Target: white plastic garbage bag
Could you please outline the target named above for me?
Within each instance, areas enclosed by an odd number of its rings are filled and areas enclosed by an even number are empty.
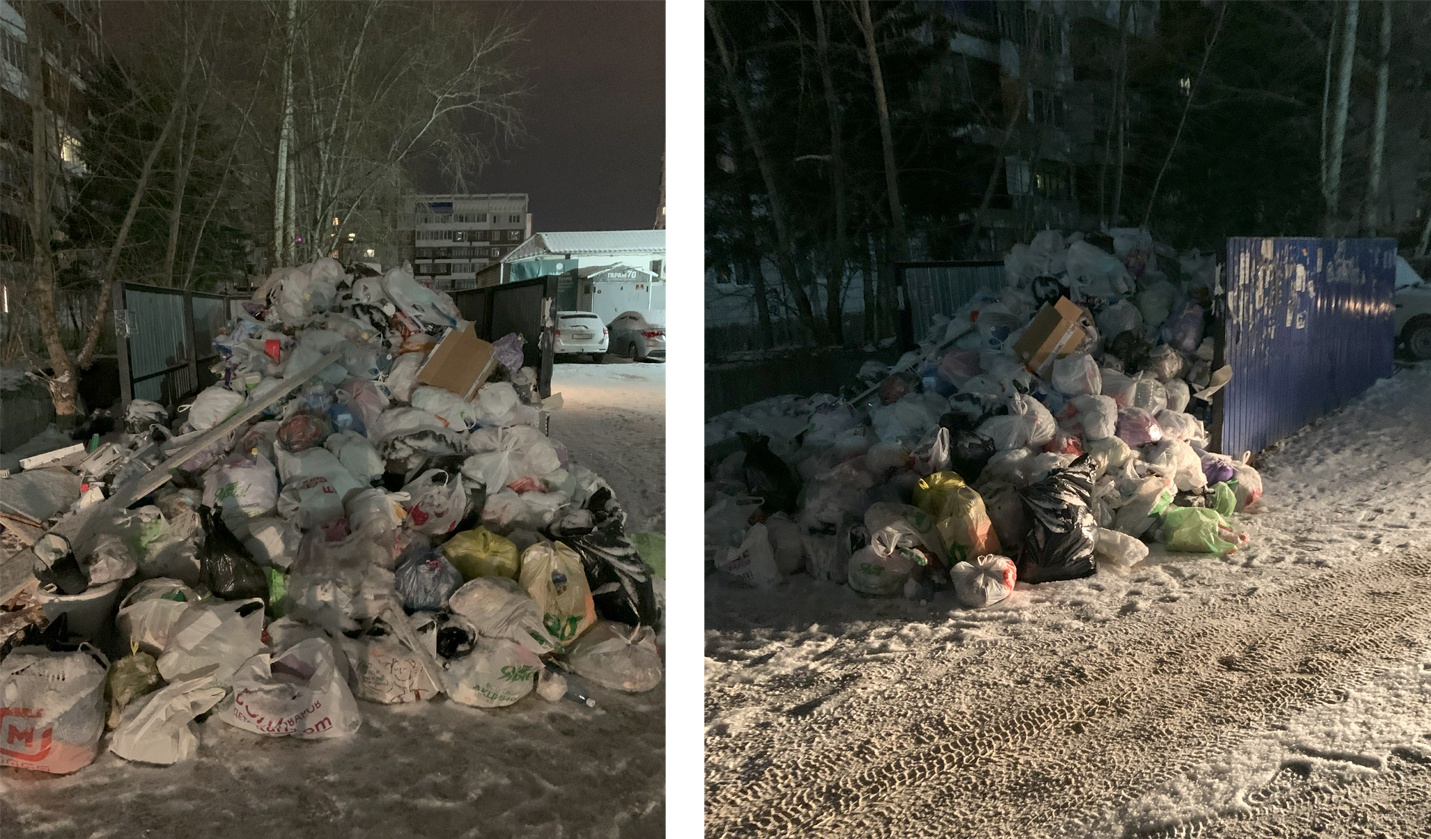
[[[402,312],[423,326],[435,326],[450,327],[455,326],[460,315],[450,297],[419,284],[408,267],[404,265],[390,270],[384,275],[383,286],[385,293]]]
[[[1116,433],[1117,417],[1117,403],[1112,397],[1100,395],[1076,396],[1072,401],[1084,430],[1085,440],[1090,441],[1102,440],[1114,437]]]
[[[304,332],[300,338],[296,347],[283,362],[283,373],[285,377],[296,376],[321,361],[324,356],[335,350],[350,346],[348,340],[340,333],[322,329],[312,329]],[[323,369],[319,374],[319,379],[331,385],[336,385],[350,377],[347,369],[339,362],[334,362]]]
[[[333,434],[324,441],[324,447],[334,454],[355,480],[362,484],[371,484],[381,478],[385,470],[385,463],[371,442],[365,436],[352,431]]]
[[[411,403],[413,407],[430,412],[435,416],[447,427],[459,432],[470,431],[478,425],[478,410],[474,404],[443,388],[420,386],[414,389],[411,394]]]
[[[470,706],[486,708],[507,706],[515,703],[533,691],[537,676],[543,667],[540,659],[528,649],[511,640],[479,636],[475,637],[473,650],[458,658],[445,660],[442,665],[444,686],[451,700]]]
[[[1017,576],[1015,563],[1007,557],[988,553],[971,561],[962,561],[953,566],[950,575],[958,598],[963,605],[973,608],[982,608],[1004,600],[1013,592]]]
[[[239,520],[271,514],[276,509],[278,493],[278,480],[275,468],[261,453],[255,456],[239,456],[221,464],[206,474],[203,502],[206,506],[218,506],[226,523],[231,526]]]
[[[405,504],[412,498],[405,493],[393,493],[380,488],[359,490],[347,498],[345,506],[350,532],[360,535],[369,540],[380,543],[386,548],[393,547],[391,537],[407,516]],[[388,565],[392,565],[392,558],[388,558]]]
[[[70,774],[91,763],[98,754],[106,716],[104,689],[107,666],[84,648],[75,652],[53,652],[42,647],[17,647],[0,664],[0,765],[58,774]]]
[[[385,550],[378,544],[356,533],[341,541],[328,542],[320,531],[313,531],[305,537],[290,570],[285,607],[288,616],[337,632],[355,629],[363,622],[378,616],[397,602],[393,572],[386,567],[391,563]]]
[[[85,567],[90,586],[95,587],[127,579],[135,574],[138,569],[138,564],[132,549],[119,534],[112,532],[100,532],[94,538],[91,544],[78,549],[76,553]]]
[[[221,705],[216,717],[235,727],[268,736],[289,736],[308,739],[324,739],[350,736],[360,728],[361,720],[356,700],[336,666],[332,647],[322,639],[312,638],[301,642],[280,655],[261,653],[248,659],[233,676],[233,693]]]
[[[526,477],[541,479],[561,468],[560,459],[554,446],[539,430],[525,426],[507,428],[485,428],[472,432],[468,445],[476,453],[465,461],[462,471],[464,477],[482,486],[490,493]]]
[[[189,409],[187,422],[195,430],[204,431],[216,427],[242,407],[245,401],[245,396],[216,384],[199,392]]]
[[[405,525],[413,530],[431,536],[442,536],[452,531],[467,512],[467,495],[460,475],[451,475],[439,469],[432,469],[425,472],[403,488],[403,492],[409,495],[410,499],[405,506],[408,513]]]
[[[520,425],[537,426],[540,421],[540,411],[534,407],[522,404],[513,385],[509,382],[490,382],[480,389],[473,403],[477,410],[476,419],[484,427],[502,427]]]
[[[279,496],[277,508],[280,516],[295,523],[306,531],[327,519],[343,515],[343,503],[348,494],[364,487],[333,453],[323,448],[313,448],[290,454],[278,447],[274,451],[284,486]]]
[[[1175,412],[1185,412],[1191,397],[1189,384],[1181,379],[1172,379],[1164,383],[1167,396],[1167,410]]]
[[[977,429],[978,433],[992,440],[996,449],[1001,452],[1023,449],[1030,445],[1030,424],[1028,416],[1017,414],[990,416]]]
[[[486,637],[511,639],[540,655],[552,651],[556,646],[545,626],[542,608],[516,581],[501,577],[480,577],[467,582],[448,599],[448,610],[468,621],[477,633]]]
[[[242,601],[198,601],[191,604],[171,627],[166,645],[158,660],[159,671],[168,683],[200,674],[211,666],[215,668],[211,674],[219,685],[227,685],[246,659],[263,648],[264,603],[256,598]]]
[[[568,656],[572,670],[582,677],[605,688],[632,693],[645,692],[655,688],[662,680],[663,668],[654,630],[649,627],[632,627],[608,621],[600,621],[573,646]]]
[[[799,525],[786,514],[778,513],[767,518],[766,525],[775,561],[782,575],[789,576],[803,570],[805,563],[803,544]]]
[[[177,579],[156,578],[140,582],[121,602],[116,619],[116,626],[126,645],[137,644],[141,650],[157,658],[162,654],[168,643],[171,630],[193,602],[199,601],[198,593]]]
[[[400,403],[408,403],[417,384],[417,374],[426,359],[425,353],[403,353],[394,363],[386,375],[385,382],[393,400]]]
[[[554,521],[556,516],[567,504],[569,498],[563,493],[557,492],[547,493],[534,491],[519,494],[510,489],[504,488],[493,494],[489,494],[481,515],[482,524],[500,535],[507,535],[514,529],[543,530]]]
[[[126,707],[116,729],[111,736],[109,750],[121,758],[129,761],[160,765],[170,765],[193,758],[197,752],[199,741],[195,718],[211,709],[223,699],[227,692],[226,688],[218,685],[210,675],[174,682],[136,700]]]
[[[1168,438],[1155,444],[1146,450],[1145,457],[1147,463],[1165,477],[1171,479],[1180,492],[1200,490],[1207,486],[1206,476],[1202,468],[1200,457],[1189,444],[1181,440]]]
[[[1010,416],[1022,416],[1027,419],[1029,428],[1028,445],[1035,448],[1040,448],[1052,440],[1057,431],[1057,423],[1049,410],[1033,396],[1017,393],[1010,398]]]
[[[1071,244],[1067,253],[1067,268],[1069,279],[1082,287],[1085,294],[1094,297],[1105,297],[1130,293],[1133,289],[1133,281],[1126,268],[1118,257],[1086,242],[1079,241]]]
[[[273,516],[264,516],[258,518],[243,520],[231,528],[257,562],[261,565],[285,569],[291,564],[297,552],[302,534],[298,527],[289,521]]]
[[[430,700],[442,692],[441,669],[418,641],[407,616],[398,610],[385,612],[376,625],[385,635],[365,634],[355,639],[340,635],[340,642],[350,665],[349,683],[357,697],[382,704],[398,704]]]
[[[1134,537],[1116,530],[1099,527],[1096,532],[1094,548],[1095,562],[1121,568],[1128,568],[1144,560],[1149,552],[1148,546],[1138,539]]]
[[[1063,237],[1059,231],[1047,229],[1037,233],[1030,244],[1027,253],[1034,276],[1049,276],[1061,274],[1066,270],[1066,260],[1072,249],[1065,245]]]
[[[1095,395],[1101,393],[1101,374],[1098,365],[1088,353],[1077,353],[1064,357],[1055,359],[1052,366],[1052,383],[1055,390],[1066,396],[1075,397],[1085,395]]]
[[[774,588],[784,579],[775,560],[773,547],[770,541],[767,526],[763,523],[757,523],[749,528],[739,547],[723,549],[715,556],[715,567],[722,572],[749,585],[759,588]]]

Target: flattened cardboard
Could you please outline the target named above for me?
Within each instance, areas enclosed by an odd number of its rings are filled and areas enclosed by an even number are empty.
[[[1083,315],[1082,310],[1065,297],[1060,297],[1055,303],[1045,305],[1015,344],[1014,350],[1030,370],[1041,377],[1046,377],[1054,358],[1070,355],[1081,347],[1088,337],[1079,322]]]
[[[462,330],[452,329],[440,340],[418,372],[417,379],[420,384],[443,388],[470,401],[494,371],[496,362],[492,345],[476,336],[474,324],[468,323]]]

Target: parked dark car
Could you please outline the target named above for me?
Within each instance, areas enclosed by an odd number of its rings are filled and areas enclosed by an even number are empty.
[[[655,313],[644,313],[640,311],[626,311],[614,318],[608,326],[609,332],[609,351],[619,356],[637,361],[665,359],[665,329],[663,325],[652,323],[648,316],[654,317]]]

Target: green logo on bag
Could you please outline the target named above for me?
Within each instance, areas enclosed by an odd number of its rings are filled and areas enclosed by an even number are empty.
[[[572,616],[564,617],[549,613],[544,616],[544,624],[553,637],[560,641],[566,641],[575,638],[580,620],[579,616]]]
[[[216,503],[229,498],[242,498],[247,492],[249,485],[245,483],[231,482],[220,489],[216,494]]]
[[[878,576],[883,574],[885,569],[880,565],[872,563],[862,563],[860,567],[861,572],[870,576]]]
[[[530,681],[536,671],[535,667],[527,665],[519,666],[513,666],[509,665],[501,668],[501,674],[503,679],[510,682],[519,682]]]

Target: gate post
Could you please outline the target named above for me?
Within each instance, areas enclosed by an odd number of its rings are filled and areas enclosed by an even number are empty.
[[[189,380],[197,392],[199,380],[197,372],[197,350],[195,334],[192,293],[186,288],[182,293],[183,299],[184,332],[187,349],[187,362],[189,374]]]
[[[127,412],[128,406],[133,400],[133,386],[129,353],[128,312],[125,305],[124,284],[120,282],[113,285],[111,290],[112,298],[111,310],[113,314],[118,374],[121,392],[121,412]]]

